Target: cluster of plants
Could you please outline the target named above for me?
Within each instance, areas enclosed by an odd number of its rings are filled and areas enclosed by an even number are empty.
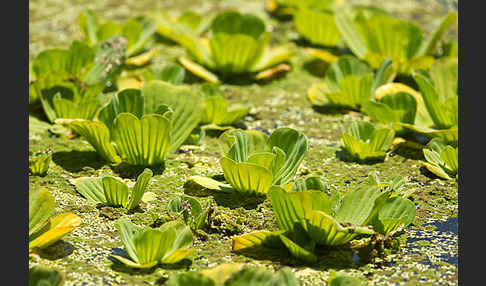
[[[229,105],[224,89],[219,84],[244,76],[256,81],[291,67],[289,60],[299,47],[292,44],[273,45],[268,27],[258,16],[234,11],[223,11],[209,17],[188,11],[176,17],[165,12],[154,12],[119,23],[98,18],[92,10],[80,13],[77,20],[85,38],[73,41],[69,49],[51,49],[40,52],[30,65],[29,104],[31,108],[41,110],[49,122],[67,127],[69,139],[78,136],[87,141],[105,162],[111,165],[126,164],[145,168],[134,182],[106,174],[72,180],[76,191],[90,203],[123,208],[131,212],[139,208],[155,170],[184,145],[199,144],[209,130],[216,130],[221,154],[219,162],[224,180],[201,176],[187,178],[206,189],[269,200],[279,229],[275,231],[256,231],[232,237],[232,251],[239,252],[261,248],[283,251],[308,264],[318,262],[318,247],[338,247],[366,237],[376,237],[385,242],[414,222],[416,211],[404,178],[395,175],[382,181],[374,174],[370,174],[368,182],[346,192],[325,183],[325,178],[314,175],[298,176],[298,171],[306,155],[308,145],[306,135],[290,127],[278,127],[270,135],[256,129],[244,130],[234,126],[250,112],[251,106],[242,104]],[[424,39],[422,29],[414,23],[393,17],[381,9],[366,7],[343,9],[333,1],[313,1],[275,0],[266,2],[267,10],[275,15],[291,17],[298,35],[314,46],[304,49],[311,55],[330,64],[323,80],[308,87],[307,96],[312,105],[336,107],[345,112],[351,111],[364,113],[370,120],[353,122],[342,131],[342,148],[348,159],[360,163],[386,159],[388,152],[399,139],[416,142],[423,150],[425,168],[442,179],[455,180],[458,176],[458,136],[457,47],[452,43],[441,43],[442,36],[457,19],[456,13],[448,14],[429,37]],[[195,198],[185,195],[171,200],[166,208],[176,219],[157,227],[139,226],[122,217],[115,224],[127,255],[113,255],[120,263],[133,268],[151,268],[159,264],[174,264],[194,256],[193,235],[206,226],[212,210],[208,203],[202,204]],[[81,218],[71,213],[54,215],[55,202],[50,190],[29,186],[29,254],[34,254],[58,241],[81,224]],[[282,268],[277,273],[233,263],[197,272],[189,272],[171,276],[167,285],[300,285],[290,269]],[[157,52],[154,39],[157,34],[183,47],[187,53],[176,62],[157,67],[151,62]],[[48,171],[52,151],[29,153],[30,174],[44,176]],[[39,285],[58,285],[58,273],[33,267],[30,279]],[[344,275],[338,275],[327,281],[331,285],[360,285],[359,281]],[[187,85],[186,70],[207,82],[200,84]]]

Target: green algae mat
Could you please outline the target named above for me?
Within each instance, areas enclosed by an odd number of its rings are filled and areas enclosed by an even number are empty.
[[[68,77],[96,84],[100,78],[110,78],[97,96],[103,107],[94,123],[92,112],[75,113],[78,106],[89,106],[90,102],[81,101],[64,109],[55,104],[64,100],[54,95],[41,102],[38,97],[29,107],[29,263],[32,284],[42,276],[48,285],[458,285],[458,197],[457,170],[457,148],[446,145],[457,139],[457,124],[448,124],[449,114],[441,121],[426,97],[423,102],[414,100],[429,92],[427,78],[406,69],[415,64],[430,70],[432,81],[441,79],[449,65],[431,64],[440,56],[450,58],[457,40],[457,21],[444,29],[436,55],[419,57],[420,51],[403,61],[393,58],[394,68],[403,63],[391,77],[388,62],[377,55],[360,57],[360,45],[344,48],[353,38],[351,34],[338,40],[306,27],[305,15],[315,20],[318,16],[301,13],[295,23],[288,11],[275,6],[293,1],[222,0],[116,1],[53,1],[29,1],[29,34],[30,82],[41,82],[41,73],[55,73],[55,68],[32,64],[38,55],[49,49],[101,49],[82,65],[93,72],[87,75],[76,68]],[[457,2],[432,0],[410,1],[342,1],[336,4],[363,7],[373,4],[374,9],[363,9],[363,17],[386,12],[392,17],[413,21],[424,35],[417,42],[425,42],[452,12],[457,12]],[[344,86],[326,79],[344,70],[332,63],[353,64],[353,77],[381,83],[387,80],[402,84],[392,87],[404,92],[392,99],[417,102],[415,125],[402,111],[384,98],[391,96],[378,88],[373,104],[350,98],[338,107],[332,106],[334,96],[346,94]],[[184,45],[185,34],[175,28],[185,21],[194,28],[190,33],[198,38],[216,14],[229,10],[256,15],[264,24],[267,34],[259,30],[259,20],[242,17],[241,22],[251,27],[255,42],[241,36],[237,46],[220,46],[204,37],[193,50]],[[328,240],[321,245],[315,234],[327,229],[307,230],[304,238],[294,236],[294,226],[285,227],[288,214],[275,206],[280,202],[293,202],[284,198],[287,193],[302,193],[302,205],[312,192],[312,216],[306,213],[299,219],[309,224],[317,215],[332,222],[349,240]],[[145,120],[166,134],[166,139],[139,139],[161,142],[146,156],[128,141],[139,135],[122,133],[133,119],[118,109],[137,110],[142,128]],[[377,122],[388,126],[380,150],[358,150],[354,158],[342,135],[347,132],[361,136]],[[384,193],[374,190],[387,189],[390,202],[401,201],[400,227],[371,227],[384,213],[365,206],[378,204]],[[246,60],[252,64],[226,64],[233,56],[228,50],[251,46],[268,51]],[[106,146],[89,136],[90,124],[102,124],[117,143]],[[143,255],[142,239],[150,241],[154,236],[172,244],[170,251],[160,246],[156,254]],[[120,52],[113,47],[120,43],[119,37],[103,47],[103,41],[112,30],[124,32],[127,48]],[[152,14],[159,10],[171,15],[155,23],[134,17]],[[116,70],[119,57],[130,63],[116,80],[106,74]],[[349,205],[367,214],[368,220],[360,220],[345,210]],[[248,237],[267,241],[255,250],[247,249]],[[349,202],[356,193],[370,194],[360,205]],[[96,73],[98,52],[109,62]],[[215,54],[206,59],[197,52],[209,46]],[[265,269],[270,272],[239,271],[243,266]],[[206,94],[205,110],[193,93]],[[346,27],[346,14],[340,16],[336,29]],[[203,15],[202,20],[187,12],[176,24],[176,18],[189,10]],[[224,25],[213,28],[212,33],[235,27],[224,26],[226,19],[219,19]],[[373,113],[380,106],[396,117]],[[250,70],[252,75],[233,76],[238,70]],[[116,87],[132,88],[126,92],[117,92]],[[198,125],[193,117],[205,114]],[[162,107],[147,107],[158,100]],[[93,33],[87,27],[104,27]],[[151,30],[151,37],[144,38],[144,31]],[[417,125],[418,119],[431,124]],[[340,86],[331,92],[325,88]],[[425,120],[427,113],[436,114]],[[359,160],[369,155],[372,160]],[[228,278],[231,271],[239,273]]]

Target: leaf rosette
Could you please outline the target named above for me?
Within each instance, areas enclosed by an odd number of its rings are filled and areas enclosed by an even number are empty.
[[[259,247],[280,248],[284,247],[297,259],[312,263],[317,262],[317,257],[314,253],[317,246],[321,245],[334,246],[343,245],[360,236],[374,234],[376,230],[384,235],[391,235],[401,228],[409,225],[415,217],[415,205],[407,199],[399,196],[391,196],[392,190],[381,192],[379,187],[375,185],[368,185],[360,187],[341,196],[339,192],[321,182],[314,176],[302,182],[292,186],[290,192],[279,186],[273,186],[267,195],[271,201],[273,210],[280,230],[272,232],[266,231],[259,231],[233,237],[232,251],[240,251]]]
[[[458,139],[458,88],[458,63],[456,58],[447,58],[436,61],[431,67],[428,72],[421,70],[414,71],[412,75],[420,89],[424,105],[429,116],[415,124],[405,123],[401,123],[402,126],[408,129],[425,135],[430,138],[440,138],[444,141],[451,143],[456,143]]]
[[[220,77],[226,78],[230,76],[246,74],[253,74],[270,68],[277,64],[289,59],[293,53],[289,46],[268,47],[270,37],[262,20],[253,14],[244,14],[234,11],[225,11],[215,16],[212,20],[207,33],[207,37],[202,37],[187,25],[179,24],[169,21],[160,21],[156,31],[163,36],[176,42],[185,48],[191,58],[185,57],[179,58],[179,62],[188,70],[194,74],[212,83],[220,83]]]
[[[335,13],[335,20],[338,28],[343,38],[347,45],[355,55],[361,59],[365,60],[374,68],[378,68],[382,61],[390,57],[394,63],[395,72],[402,74],[410,74],[415,69],[428,69],[434,62],[434,54],[442,37],[449,27],[457,21],[457,13],[451,12],[444,17],[439,25],[426,41],[423,38],[423,30],[414,23],[390,16],[385,13],[365,13],[361,11],[357,13],[353,16],[349,11],[342,10]]]
[[[146,46],[155,32],[156,28],[156,23],[151,18],[144,16],[127,19],[123,24],[112,21],[101,21],[93,11],[88,9],[82,12],[78,15],[78,21],[80,29],[84,35],[84,41],[87,45],[95,47],[105,40],[115,36],[120,36],[124,38],[126,42],[125,59],[125,64],[137,66],[142,66],[149,62],[156,52],[155,49],[147,50]]]
[[[445,144],[442,140],[438,138],[434,138],[429,142],[423,150],[424,156],[427,162],[423,163],[426,168],[433,173],[439,177],[448,180],[457,179],[458,175],[458,148]]]
[[[284,185],[291,181],[295,175],[302,161],[307,150],[307,141],[305,136],[293,129],[285,127],[281,127],[273,131],[269,137],[261,131],[253,130],[244,131],[239,129],[228,131],[222,134],[220,138],[220,143],[224,155],[220,160],[220,165],[223,170],[225,179],[233,188],[239,192],[260,195],[265,195],[272,185]]]
[[[125,219],[120,219],[114,224],[121,235],[121,239],[124,245],[129,258],[117,255],[111,255],[122,263],[130,267],[137,268],[151,268],[160,263],[165,264],[171,264],[176,263],[184,259],[189,259],[194,252],[194,250],[190,248],[193,243],[192,233],[188,227],[181,223],[174,221],[168,222],[155,229],[147,227],[141,227],[136,225]]]
[[[29,103],[35,104],[39,99],[48,120],[52,122],[59,118],[73,118],[90,119],[94,118],[100,106],[98,96],[109,82],[117,75],[123,62],[126,43],[124,39],[119,37],[112,37],[101,43],[96,50],[79,41],[73,41],[69,49],[51,49],[43,51],[37,55],[33,62],[33,71],[36,79],[29,84]]]
[[[137,178],[136,182],[131,188],[124,182],[119,179],[109,175],[104,175],[100,177],[90,178],[92,177],[84,177],[75,180],[74,184],[78,192],[89,201],[95,203],[100,203],[115,206],[120,206],[129,210],[136,208],[139,204],[147,188],[153,173],[150,169],[145,169]]]
[[[377,87],[387,81],[393,63],[388,59],[383,62],[375,75],[370,67],[364,62],[352,56],[343,56],[331,64],[330,68],[326,71],[326,75],[323,82],[314,84],[308,89],[307,96],[311,103],[315,105],[325,105],[329,104],[357,110],[361,108],[362,104],[371,100]]]
[[[88,120],[60,120],[56,122],[67,125],[87,140],[104,159],[111,163],[117,164],[124,161],[131,165],[146,166],[153,166],[163,163],[168,153],[174,153],[197,126],[199,122],[203,107],[199,97],[186,87],[173,86],[167,83],[154,80],[144,85],[142,89],[126,89],[114,95],[108,104],[101,109],[98,116],[98,121]]]
[[[395,137],[395,131],[390,127],[377,127],[369,122],[359,121],[361,122],[353,121],[346,131],[342,132],[342,139],[344,146],[344,148],[353,159],[362,162],[369,160],[382,160],[386,155],[386,153],[391,146]]]

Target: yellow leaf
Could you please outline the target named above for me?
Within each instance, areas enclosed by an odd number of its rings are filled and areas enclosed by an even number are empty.
[[[205,188],[215,190],[221,190],[222,188],[223,187],[230,188],[231,186],[227,184],[215,180],[207,177],[199,176],[192,176],[185,179],[188,181],[192,181]]]

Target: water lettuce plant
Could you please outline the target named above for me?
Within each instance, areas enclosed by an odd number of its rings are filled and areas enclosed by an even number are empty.
[[[330,104],[359,110],[362,104],[371,100],[375,91],[380,85],[384,84],[388,75],[392,65],[392,61],[388,59],[383,62],[375,75],[370,67],[364,62],[352,56],[341,56],[337,61],[333,62],[327,71],[323,82],[314,84],[309,88],[307,96],[311,103],[315,105],[323,105]]]
[[[64,285],[65,280],[63,275],[59,271],[52,269],[50,269],[40,265],[36,265],[29,269],[29,286],[59,286]]]
[[[395,137],[395,131],[390,127],[376,127],[372,123],[361,121],[353,121],[347,130],[342,133],[342,139],[345,149],[352,159],[361,162],[368,160],[374,160],[383,159],[386,155],[387,151],[391,146]]]
[[[423,150],[424,156],[427,162],[423,163],[426,168],[433,173],[439,177],[447,180],[456,179],[458,178],[458,148],[445,144],[442,140],[438,138],[434,138],[429,142]]]
[[[280,46],[271,48],[268,46],[270,38],[263,21],[255,15],[249,14],[243,14],[236,11],[224,11],[215,16],[208,29],[207,38],[202,38],[186,26],[168,24],[162,29],[160,23],[157,30],[161,35],[178,43],[187,50],[189,57],[180,57],[179,62],[187,69],[196,75],[212,83],[220,83],[220,77],[224,77],[261,72],[275,65],[288,59],[293,54],[288,46]]]
[[[199,122],[203,107],[198,95],[193,93],[190,88],[174,86],[164,82],[154,80],[144,85],[142,89],[126,89],[115,94],[107,105],[100,110],[97,121],[76,119],[72,120],[62,120],[57,122],[66,125],[85,138],[102,157],[109,162],[117,164],[123,161],[131,165],[152,166],[163,163],[168,153],[174,153],[197,126]]]
[[[114,37],[104,41],[96,50],[79,41],[73,41],[69,49],[54,49],[44,50],[36,56],[33,62],[33,70],[35,74],[35,79],[29,86],[29,95],[34,97],[28,101],[34,104],[37,99],[41,102],[45,114],[50,122],[54,122],[58,118],[72,118],[93,119],[100,106],[98,96],[119,71],[124,59],[124,53],[126,45],[125,40],[119,37]]]
[[[78,192],[89,201],[95,203],[100,203],[115,206],[120,206],[129,210],[136,208],[139,204],[143,196],[146,191],[151,178],[153,174],[151,170],[146,168],[137,178],[136,182],[131,188],[124,182],[119,179],[109,175],[103,175],[99,177],[91,178],[93,177],[83,177],[75,180],[75,185]]]
[[[302,161],[307,150],[307,141],[304,135],[293,129],[286,127],[276,128],[269,137],[263,132],[255,130],[245,130],[238,129],[227,131],[221,135],[220,139],[223,155],[219,161],[226,180],[233,188],[239,192],[260,195],[265,195],[272,185],[284,185],[290,182],[294,177]]]
[[[457,142],[458,136],[458,63],[456,58],[446,58],[438,60],[432,65],[428,71],[418,70],[414,71],[412,75],[414,80],[418,85],[429,117],[415,124],[402,123],[400,124],[406,128],[424,135],[430,138],[438,137],[447,142],[453,143]]]
[[[319,10],[305,7],[301,7],[295,10],[293,14],[293,19],[296,30],[301,36],[313,44],[326,47],[333,47],[337,46],[341,36],[340,32],[334,20],[334,12],[325,4],[334,2],[332,1],[318,1],[324,4],[324,8]]]
[[[183,196],[174,198],[169,202],[168,207],[169,212],[178,215],[182,215],[185,224],[189,226],[192,231],[198,231],[206,226],[210,215],[212,211],[209,199],[202,206],[197,199],[189,196],[185,195]]]
[[[55,203],[54,198],[46,188],[37,188],[29,186],[29,253],[34,252],[38,249],[41,249],[49,246],[61,239],[75,228],[81,224],[81,218],[75,214],[69,213],[65,213],[59,214],[51,218],[54,213]]]
[[[279,16],[294,15],[296,14],[298,10],[305,9],[321,11],[324,11],[332,9],[334,4],[337,1],[331,0],[265,0],[265,6],[266,10]]]
[[[408,199],[398,196],[391,197],[392,190],[382,192],[378,186],[372,185],[363,185],[343,195],[342,200],[336,198],[336,193],[328,194],[322,190],[297,190],[289,191],[279,186],[273,186],[267,195],[271,201],[273,210],[280,230],[272,232],[268,231],[258,231],[233,237],[232,247],[233,251],[240,251],[257,247],[282,248],[287,249],[291,255],[302,261],[315,264],[317,257],[314,253],[318,245],[336,246],[346,244],[361,235],[370,235],[378,232],[386,236],[391,236],[398,230],[409,225],[415,217],[415,205]]]
[[[358,57],[365,60],[374,68],[378,68],[385,58],[391,58],[394,63],[394,68],[397,73],[405,74],[409,74],[415,69],[427,69],[433,64],[434,60],[433,56],[438,46],[440,40],[449,27],[457,21],[457,13],[451,12],[444,17],[440,24],[427,40],[423,41],[423,32],[421,28],[412,22],[393,17],[383,13],[367,13],[359,12],[353,17],[349,11],[337,11],[335,15],[335,21],[343,39],[352,52]]]
[[[204,98],[204,112],[201,119],[200,124],[204,124],[203,129],[213,129],[224,130],[230,125],[234,124],[249,112],[250,106],[246,104],[236,104],[229,106],[224,93],[219,87],[211,84],[202,84],[200,90]]]
[[[156,24],[150,17],[142,16],[128,19],[122,24],[111,21],[101,21],[93,11],[88,9],[81,12],[78,16],[79,27],[85,37],[84,42],[90,46],[95,46],[108,39],[114,36],[122,36],[126,41],[125,60],[124,64],[139,66],[145,65],[156,53],[155,48],[146,52],[146,46],[152,36],[155,32]]]
[[[47,150],[39,152],[29,152],[29,170],[30,174],[38,176],[45,176],[47,173],[52,156],[52,152],[51,149],[47,149]]]
[[[300,285],[299,281],[296,278],[289,267],[284,267],[274,273],[263,268],[250,267],[239,263],[225,263],[210,269],[203,270],[199,272],[191,271],[171,276],[166,284],[169,286],[181,286],[185,285],[202,286],[233,286],[240,285],[263,286],[275,286],[279,285],[286,286],[296,286]]]
[[[120,219],[114,224],[119,232],[129,258],[124,257],[117,255],[111,255],[116,259],[127,266],[135,268],[151,268],[160,263],[167,264],[172,264],[188,258],[193,254],[194,250],[189,248],[192,246],[192,234],[188,226],[175,221],[168,222],[155,229],[148,227],[143,227],[136,225],[125,219]]]
[[[383,125],[391,125],[397,134],[403,134],[410,131],[397,123],[401,123],[414,124],[417,111],[417,101],[415,97],[405,92],[398,92],[396,93],[389,93],[377,100],[372,100],[362,103],[362,111],[369,116],[371,120]]]
[[[151,65],[145,68],[141,69],[128,70],[124,70],[117,79],[116,83],[118,90],[122,90],[132,88],[140,89],[146,83],[153,80],[158,80],[163,81],[169,83],[173,85],[180,85],[183,83],[185,76],[185,69],[178,64],[169,62],[163,65],[159,65],[155,66]]]

